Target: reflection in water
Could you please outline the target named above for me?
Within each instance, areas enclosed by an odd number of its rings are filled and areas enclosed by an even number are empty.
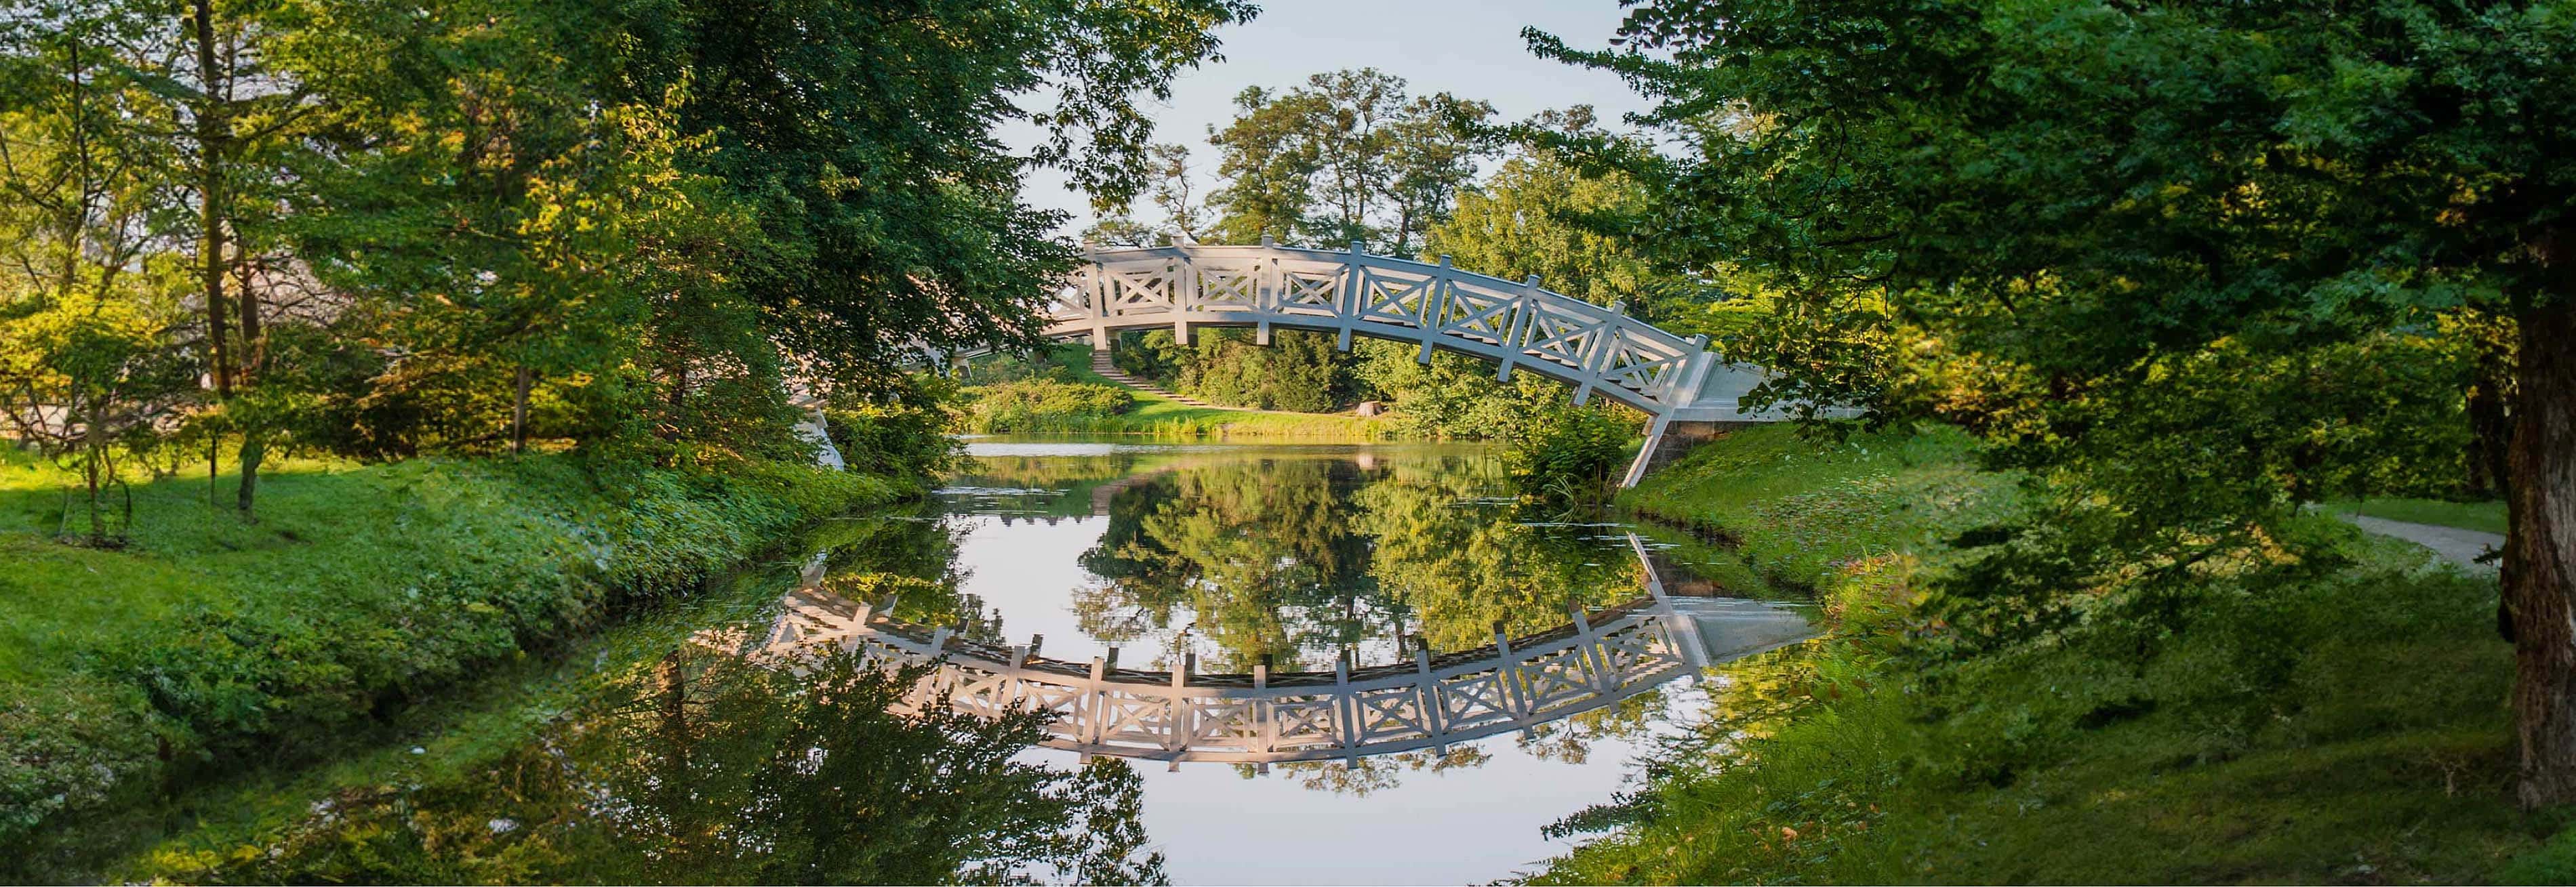
[[[1078,751],[1177,760],[1238,761],[1245,776],[1277,772],[1308,786],[1363,796],[1397,786],[1400,775],[1476,767],[1495,756],[1483,734],[1514,733],[1513,753],[1531,760],[1586,764],[1596,743],[1638,740],[1664,712],[1652,685],[1688,672],[1686,666],[1762,649],[1805,634],[1803,618],[1765,605],[1643,598],[1653,576],[1627,527],[1516,520],[1494,462],[1478,449],[1429,447],[1132,447],[1018,442],[980,445],[981,465],[944,490],[947,520],[957,531],[963,588],[1031,632],[1031,646],[945,647],[968,708],[1034,703],[1062,710],[1053,744]],[[890,655],[928,657],[936,650],[904,605],[891,624],[834,628],[868,636]],[[1262,669],[1273,675],[1304,669],[1303,689],[1259,689]],[[1591,638],[1569,626],[1568,611],[1619,604],[1589,620]],[[1441,656],[1420,662],[1418,644]]]
[[[557,883],[997,883],[1047,874],[1082,884],[1164,881],[1159,855],[1142,853],[1140,779],[1125,763],[1104,759],[1062,770],[1020,756],[1042,732],[1043,717],[1029,712],[989,720],[940,710],[905,718],[891,709],[922,672],[883,673],[838,650],[808,650],[783,658],[746,658],[699,644],[683,644],[658,657],[611,666],[579,708],[551,720],[495,757],[442,777],[342,792],[255,853],[208,853],[191,879],[252,882]],[[700,640],[736,633],[711,629]]]
[[[1498,619],[1515,636],[1563,623],[1568,606],[1607,606],[1639,595],[1643,577],[1618,528],[1536,524],[1516,520],[1509,504],[1489,497],[1503,485],[1497,463],[1476,449],[1430,447],[1164,448],[1101,451],[1099,444],[1068,445],[1069,455],[1048,456],[1031,444],[989,444],[976,450],[982,464],[943,492],[952,523],[963,530],[963,555],[979,574],[967,584],[1015,618],[1045,625],[1050,648],[1081,657],[1123,646],[1134,653],[1123,660],[1167,667],[1193,652],[1210,670],[1247,671],[1267,656],[1278,669],[1326,669],[1346,651],[1358,666],[1397,662],[1409,652],[1403,638],[1418,634],[1442,652],[1489,644]],[[1074,563],[1037,563],[1069,536],[1088,536]]]
[[[1346,653],[1358,678],[1410,671],[1417,637],[1460,668],[1496,639],[1565,638],[1568,609],[1634,602],[1648,578],[1621,527],[1528,523],[1492,497],[1502,482],[1483,451],[1435,447],[1269,447],[979,442],[982,464],[918,516],[833,523],[814,542],[823,555],[810,586],[786,575],[745,578],[738,596],[627,625],[575,657],[592,668],[525,734],[477,740],[463,760],[419,759],[365,789],[341,793],[246,854],[233,844],[185,849],[195,879],[272,881],[933,882],[1050,876],[1096,882],[1152,880],[1165,866],[1178,881],[1241,883],[1453,883],[1500,878],[1568,846],[1540,829],[1571,813],[1613,800],[1632,757],[1709,703],[1706,681],[1623,688],[1569,718],[1502,722],[1496,735],[1349,759],[1131,768],[1123,761],[1029,746],[1056,725],[1026,713],[987,721],[905,698],[918,686],[836,657],[795,663],[740,652],[772,648],[786,608],[845,615],[893,600],[890,615],[991,653],[1043,638],[1043,658],[1079,664],[1124,646],[1127,669],[1203,664],[1202,672],[1332,670]],[[1802,621],[1758,604],[1678,598],[1663,605],[1714,660],[1779,642],[1802,630]]]

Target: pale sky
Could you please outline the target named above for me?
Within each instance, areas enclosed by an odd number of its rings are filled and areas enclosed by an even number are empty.
[[[1261,14],[1247,24],[1220,29],[1224,59],[1185,74],[1175,82],[1171,100],[1158,112],[1155,140],[1189,145],[1200,195],[1212,184],[1217,153],[1207,142],[1207,129],[1232,120],[1232,98],[1248,85],[1276,89],[1302,84],[1310,74],[1372,66],[1406,80],[1411,95],[1445,92],[1492,103],[1503,120],[1517,120],[1546,109],[1593,104],[1605,126],[1621,129],[1620,116],[1646,105],[1614,76],[1538,58],[1528,51],[1520,29],[1532,25],[1585,49],[1604,47],[1623,16],[1615,0],[1265,0]],[[1086,197],[1068,186],[1063,175],[1049,169],[1030,178],[1022,197],[1033,206],[1072,212],[1067,231],[1079,231],[1095,220]],[[1005,132],[1006,140],[1022,148],[1034,142],[1033,130]],[[1136,214],[1141,221],[1155,218],[1147,201],[1139,199]]]

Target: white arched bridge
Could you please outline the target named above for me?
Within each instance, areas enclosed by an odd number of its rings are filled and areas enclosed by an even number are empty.
[[[765,634],[702,637],[747,655],[786,658],[823,644],[853,650],[881,668],[936,664],[903,703],[909,711],[944,700],[957,710],[990,715],[1025,706],[1057,713],[1044,745],[1083,753],[1158,760],[1252,763],[1343,759],[1445,746],[1516,730],[1606,706],[1717,663],[1811,637],[1806,618],[1790,608],[1759,601],[1668,595],[1634,536],[1630,542],[1646,565],[1646,595],[1625,605],[1571,614],[1562,627],[1518,638],[1505,637],[1498,625],[1492,645],[1437,655],[1417,641],[1409,662],[1355,669],[1344,659],[1331,672],[1196,674],[1192,661],[1170,671],[1119,669],[1112,655],[1081,662],[1043,658],[1037,644],[1000,646],[889,618],[890,605],[855,602],[821,589],[819,559]]]
[[[1619,305],[1604,307],[1544,289],[1535,276],[1518,283],[1455,269],[1444,256],[1435,264],[1367,254],[1357,243],[1342,251],[1279,247],[1267,241],[1258,246],[1191,245],[1095,251],[1055,295],[1046,332],[1051,337],[1089,336],[1095,348],[1107,349],[1113,332],[1168,327],[1186,343],[1193,327],[1249,327],[1265,345],[1274,327],[1334,332],[1345,351],[1356,335],[1418,344],[1424,361],[1436,349],[1470,355],[1495,363],[1499,379],[1526,370],[1573,385],[1577,404],[1602,394],[1648,415],[1647,441],[1622,483],[1634,485],[1663,448],[1668,434],[1699,438],[1723,423],[1780,421],[1788,417],[1777,410],[1741,412],[1738,401],[1764,377],[1760,368],[1728,361],[1707,348],[1706,336],[1682,338],[1627,315]]]

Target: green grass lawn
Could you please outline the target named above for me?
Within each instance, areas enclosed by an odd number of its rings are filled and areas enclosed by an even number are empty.
[[[1618,506],[1652,520],[1694,530],[1705,542],[1684,545],[1680,556],[1695,559],[1702,575],[1738,591],[1773,596],[1817,596],[1819,588],[1859,565],[1880,565],[1946,556],[1945,541],[1963,530],[2005,518],[2017,507],[2018,491],[2010,477],[1976,471],[1968,459],[1974,442],[1951,428],[1863,434],[1833,445],[1804,440],[1791,425],[1774,425],[1738,431],[1699,449],[1618,496]]]
[[[71,474],[10,447],[0,453],[0,671],[0,848],[9,848],[51,818],[205,771],[311,755],[389,712],[433,696],[461,677],[578,634],[626,603],[681,595],[807,522],[900,493],[884,480],[757,462],[715,473],[596,465],[563,455],[509,460],[424,459],[385,465],[286,460],[264,475],[256,522],[210,504],[204,475],[134,480],[132,533],[121,549],[89,548],[58,540]],[[229,501],[233,476],[214,483]]]
[[[2500,501],[2468,502],[2410,498],[2373,498],[2358,500],[2338,500],[2325,503],[2322,507],[2335,512],[2485,532],[2501,535],[2507,531],[2506,504]]]
[[[2493,633],[2494,582],[2430,565],[2421,549],[2313,517],[2357,567],[2248,594],[2216,587],[2175,632],[2142,643],[2118,631],[2075,629],[2049,640],[1951,656],[1919,646],[1918,590],[1960,556],[1941,542],[1956,530],[2017,512],[2014,485],[1973,469],[1967,439],[1947,430],[1859,438],[1835,447],[1798,442],[1788,429],[1757,429],[1710,444],[1621,500],[1724,541],[1705,548],[1742,564],[1732,580],[1813,593],[1832,627],[1822,639],[1726,666],[1703,728],[1655,753],[1636,801],[1593,809],[1569,821],[1598,836],[1539,875],[1538,883],[1837,883],[2566,882],[2576,879],[2576,833],[2562,833],[2569,811],[2523,813],[2511,800],[2516,753],[2504,700],[2512,677],[2511,649]]]
[[[1129,392],[1136,401],[1128,410],[1112,416],[1063,416],[1021,433],[1128,434],[1170,439],[1261,440],[1318,442],[1369,442],[1401,439],[1402,434],[1396,421],[1385,417],[1363,418],[1345,413],[1318,414],[1196,406],[1149,392],[1123,386],[1093,371],[1089,364],[1091,349],[1085,345],[1059,346],[1048,353],[1048,360],[1062,369],[1071,381],[1113,386]]]

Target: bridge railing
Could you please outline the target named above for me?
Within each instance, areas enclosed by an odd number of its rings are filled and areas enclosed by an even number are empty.
[[[1029,647],[986,644],[888,619],[873,607],[808,590],[790,596],[787,618],[754,648],[775,653],[817,643],[839,643],[882,665],[936,664],[930,676],[915,687],[904,704],[913,710],[945,701],[958,710],[991,715],[1026,706],[1060,713],[1045,744],[1066,750],[1137,758],[1257,763],[1348,758],[1446,745],[1520,729],[1615,703],[1691,671],[1699,660],[1685,646],[1698,640],[1692,628],[1660,611],[1653,597],[1577,617],[1561,628],[1514,641],[1498,629],[1492,646],[1435,656],[1419,645],[1409,662],[1359,669],[1340,661],[1334,671],[1197,675],[1188,661],[1168,672],[1128,672],[1099,657],[1086,664],[1038,658]]]
[[[1345,349],[1354,333],[1419,341],[1424,360],[1436,346],[1483,355],[1498,363],[1497,376],[1507,379],[1516,367],[1528,367],[1573,383],[1580,403],[1598,390],[1657,416],[1692,402],[1708,369],[1723,361],[1706,350],[1706,337],[1679,337],[1626,315],[1620,306],[1605,307],[1543,289],[1535,276],[1517,283],[1457,269],[1444,257],[1436,265],[1365,253],[1357,243],[1344,252],[1265,245],[1253,246],[1179,246],[1097,251],[1056,294],[1049,332],[1064,335],[1088,331],[1103,345],[1109,331],[1169,323],[1185,338],[1192,324],[1250,325],[1266,343],[1272,325],[1336,330]]]

